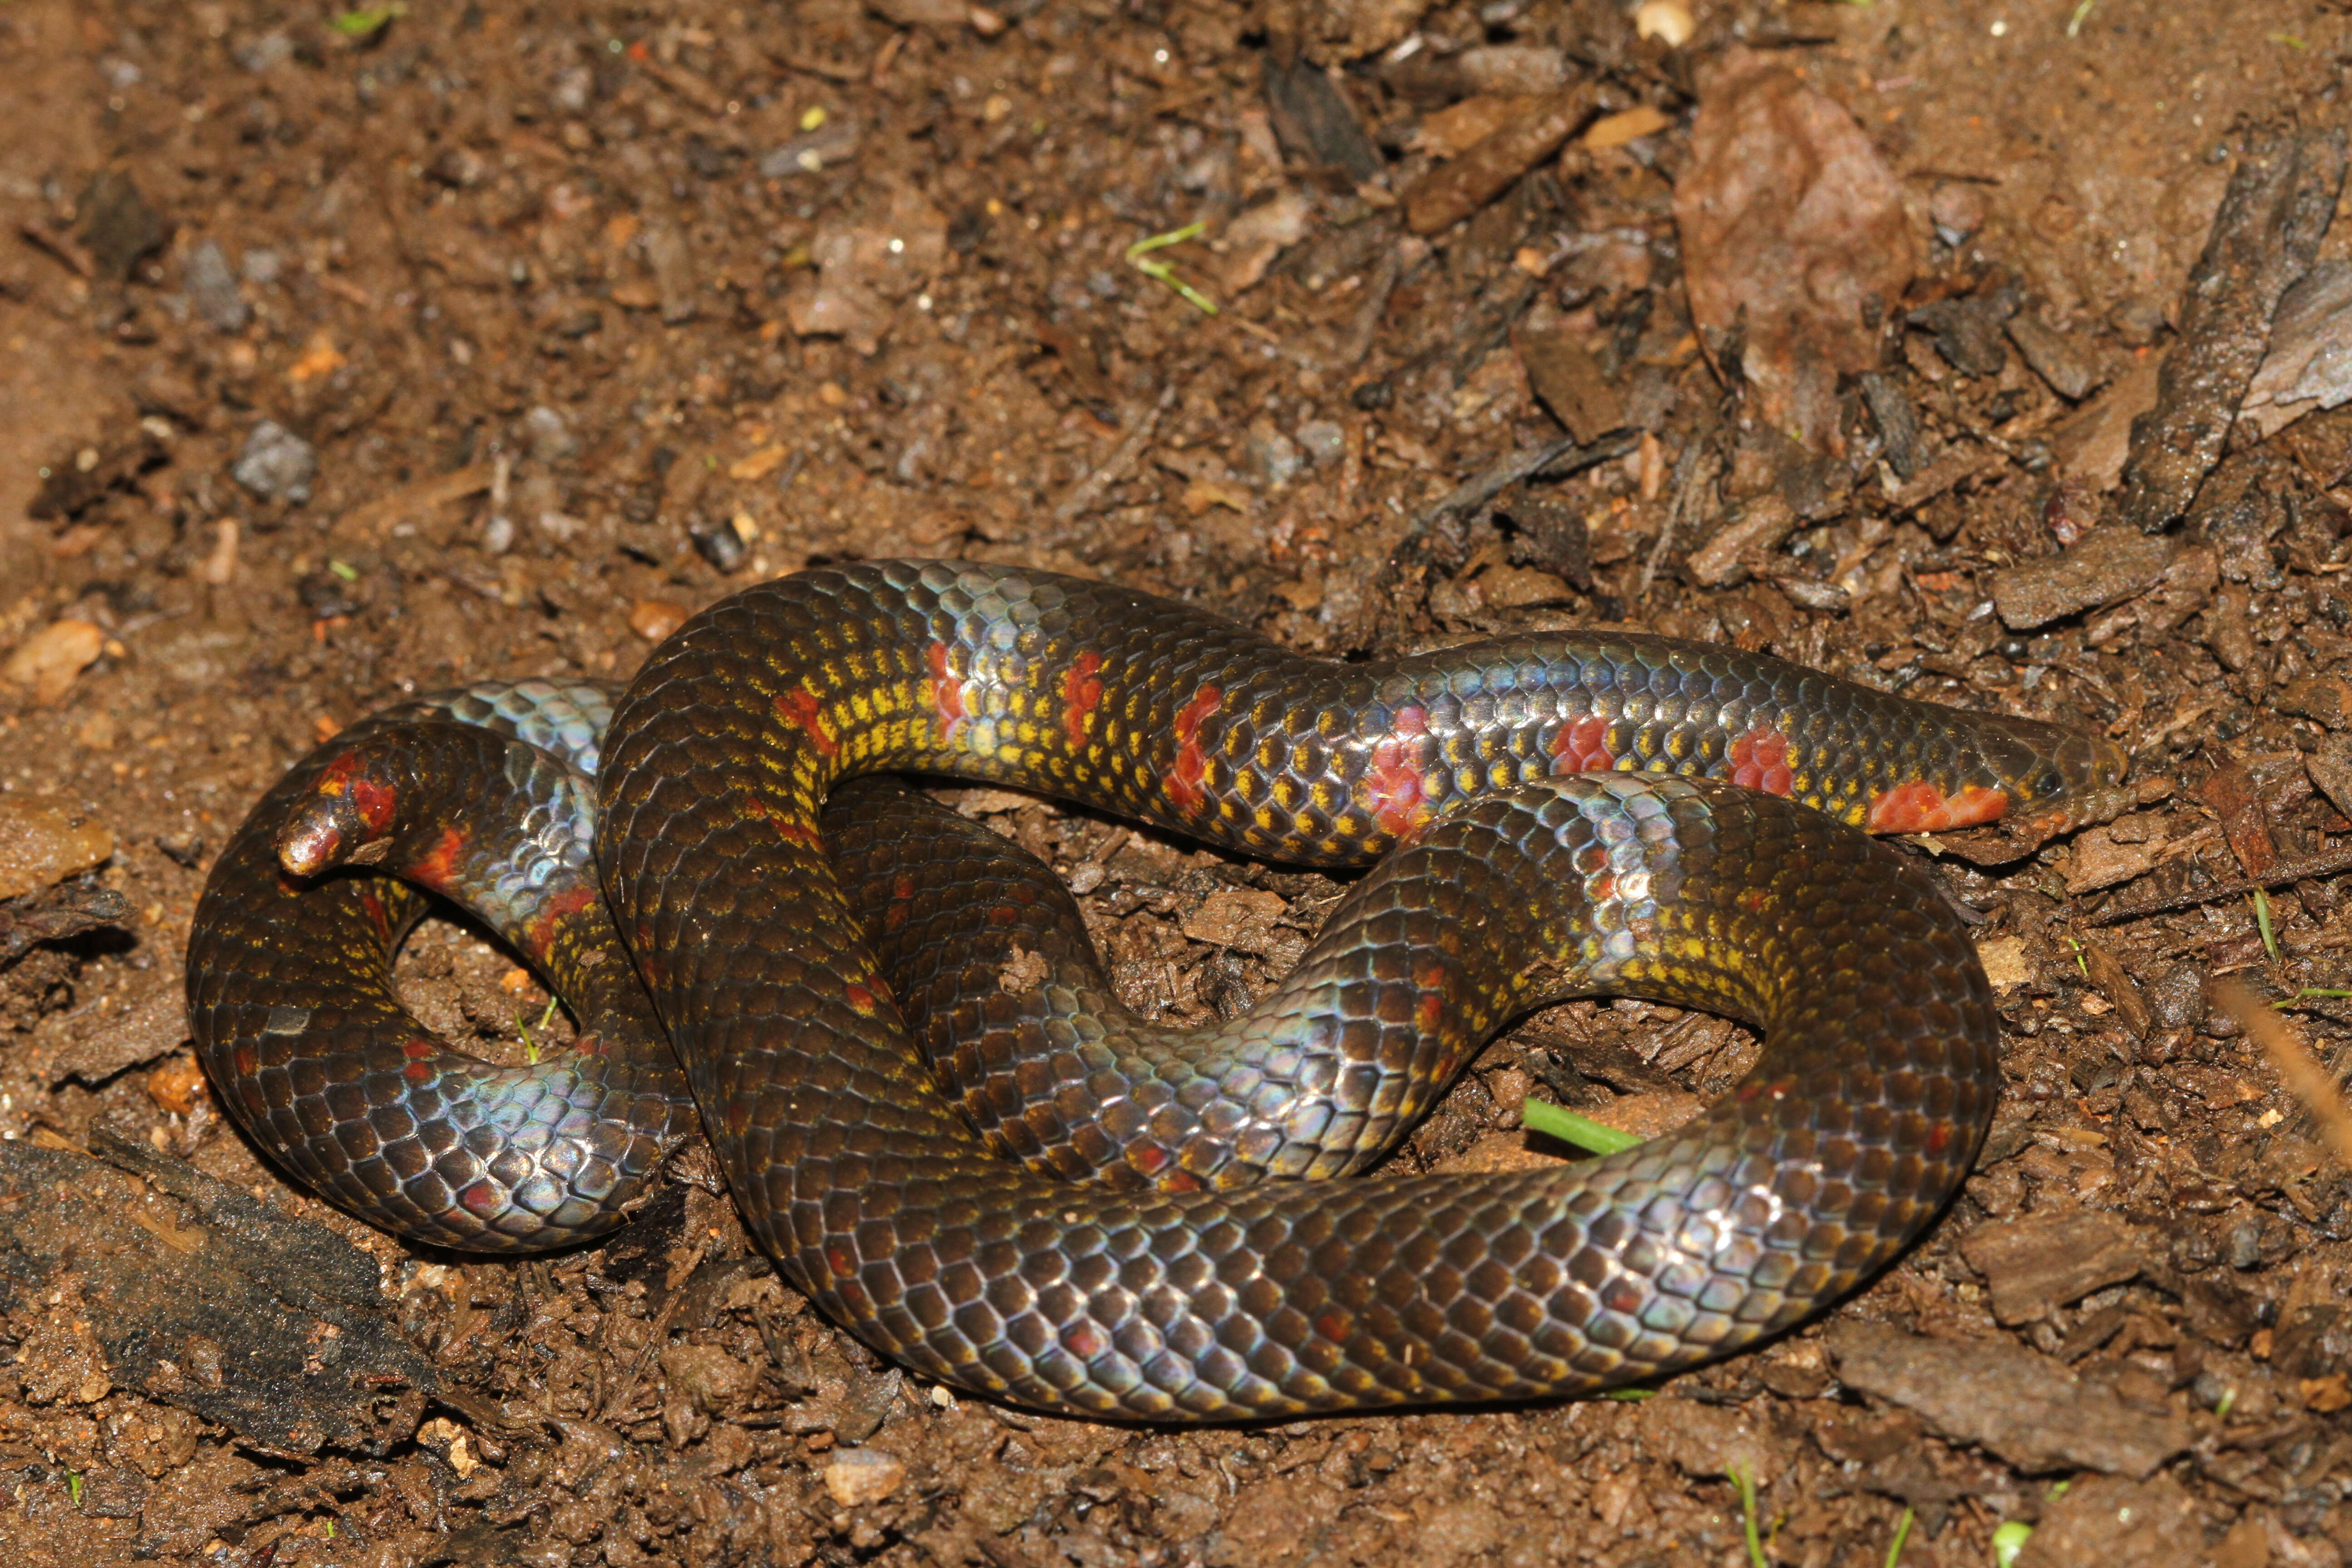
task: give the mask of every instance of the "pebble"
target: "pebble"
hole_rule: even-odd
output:
[[[310,444],[274,421],[265,419],[255,426],[232,470],[232,477],[241,485],[264,499],[279,499],[297,503],[309,500],[317,469],[316,452]]]
[[[2154,868],[2160,846],[2145,843],[2118,843],[2108,827],[2092,827],[2077,837],[2065,875],[2065,889],[2070,895],[2077,895],[2128,882]]]
[[[1245,459],[1252,472],[1265,484],[1277,489],[1288,485],[1306,468],[1306,459],[1297,445],[1271,425],[1260,423],[1252,426],[1245,440]]]
[[[533,406],[525,416],[526,432],[532,457],[541,463],[553,463],[574,455],[579,449],[580,442],[562,415],[547,405]]]
[[[686,621],[689,612],[683,606],[668,601],[641,598],[633,605],[629,616],[630,628],[639,637],[651,643],[663,642]]]
[[[113,851],[111,832],[74,804],[59,796],[13,793],[0,795],[0,898],[11,898],[43,889],[106,860]]]
[[[899,1458],[877,1449],[854,1448],[836,1451],[827,1464],[823,1476],[828,1492],[838,1504],[847,1507],[884,1500],[895,1493],[906,1479],[906,1467]]]
[[[198,316],[220,332],[232,333],[242,331],[251,321],[251,309],[239,291],[236,279],[218,241],[207,237],[191,246],[182,264],[183,284]]]
[[[204,1073],[193,1056],[175,1055],[168,1058],[148,1074],[145,1086],[149,1097],[159,1108],[171,1114],[187,1116],[193,1112],[197,1097],[205,1091]]]
[[[102,629],[89,621],[68,617],[53,623],[23,641],[0,666],[0,679],[14,686],[29,688],[35,700],[45,705],[61,700],[78,675],[99,658],[107,642]]]
[[[1304,422],[1297,428],[1295,438],[1317,465],[1326,465],[1339,460],[1345,455],[1346,440],[1344,427],[1333,421],[1318,419]]]

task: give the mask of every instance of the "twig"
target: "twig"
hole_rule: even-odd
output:
[[[1643,568],[1635,598],[1644,599],[1692,502],[1691,498],[1696,489],[1696,470],[1704,450],[1704,441],[1695,435],[1678,457],[1672,479],[1674,495],[1665,521]]]
[[[2236,879],[2204,888],[2186,889],[2123,905],[2110,906],[2091,916],[2091,924],[2105,924],[2157,913],[2170,912],[2352,870],[2352,846],[2275,866],[2272,871],[2258,879]]]
[[[2352,1170],[2352,1109],[2347,1107],[2332,1074],[2318,1064],[2297,1029],[2233,980],[2221,979],[2210,983],[2214,998],[2265,1050],[2285,1085],[2305,1103],[2339,1162]]]
[[[1414,520],[1412,533],[1417,534],[1443,518],[1476,510],[1511,486],[1536,476],[1561,478],[1622,455],[1638,445],[1639,436],[1635,431],[1601,438],[1588,447],[1580,447],[1572,435],[1544,446],[1522,449],[1504,458],[1432,504]]]
[[[1079,481],[1055,510],[1055,521],[1067,524],[1092,509],[1106,490],[1120,479],[1134,464],[1152,438],[1159,422],[1176,399],[1179,391],[1172,383],[1164,387],[1155,404],[1142,412],[1105,461]]]

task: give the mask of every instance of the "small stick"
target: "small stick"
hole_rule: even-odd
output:
[[[1172,383],[1163,388],[1156,403],[1140,414],[1121,441],[1103,463],[1079,481],[1055,510],[1057,522],[1068,523],[1092,509],[1103,494],[1131,468],[1154,436],[1159,420],[1177,398],[1177,388]]]
[[[2283,1080],[2308,1109],[2340,1163],[2352,1170],[2352,1109],[2347,1107],[2332,1074],[2315,1058],[2298,1029],[2233,980],[2222,979],[2210,983],[2212,996],[2265,1050]]]
[[[2093,924],[2105,924],[2151,914],[2177,911],[2220,900],[2240,896],[2352,869],[2352,846],[2281,864],[2261,879],[2239,879],[2209,887],[2188,889],[2102,910],[2090,917]]]
[[[1645,598],[1691,501],[1696,470],[1706,443],[1695,435],[1678,458],[1671,481],[1674,491],[1667,516],[1643,566],[1636,594],[1637,600]]]

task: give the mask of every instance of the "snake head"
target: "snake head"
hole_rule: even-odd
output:
[[[1984,761],[1990,765],[2009,802],[2004,816],[2011,825],[2046,836],[2095,822],[2108,820],[2135,803],[2132,792],[2124,785],[2130,758],[2120,746],[2102,737],[2054,724],[2015,718],[2005,722],[1998,737],[1986,744]]]
[[[392,847],[390,836],[397,794],[393,784],[376,774],[362,753],[353,751],[333,760],[321,771],[310,797],[297,807],[275,836],[274,844],[281,867],[297,877],[312,878],[338,866],[373,864],[383,859]]]

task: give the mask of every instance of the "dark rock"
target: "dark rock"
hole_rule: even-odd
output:
[[[2007,361],[2001,330],[2016,310],[2015,296],[2006,289],[1963,299],[1941,300],[1909,312],[1907,321],[1930,332],[1939,354],[1958,370],[1974,378],[1998,374]]]
[[[1266,58],[1262,82],[1271,123],[1284,149],[1315,166],[1338,168],[1358,185],[1370,182],[1382,174],[1386,165],[1376,145],[1363,129],[1351,105],[1322,69],[1302,58],[1285,67],[1270,53]]]
[[[236,278],[220,244],[212,238],[204,238],[190,247],[182,262],[182,283],[197,315],[216,330],[227,334],[242,331],[252,320],[252,310],[240,293]]]
[[[1910,401],[1892,380],[1874,371],[1860,376],[1859,387],[1879,430],[1887,461],[1899,479],[1908,480],[1927,464],[1927,455],[1922,446],[1916,415]]]
[[[127,279],[138,261],[162,246],[169,237],[169,226],[151,205],[127,173],[110,168],[94,176],[80,196],[81,240],[100,275],[117,279]]]

